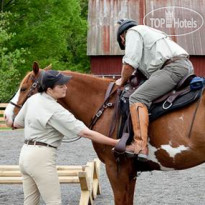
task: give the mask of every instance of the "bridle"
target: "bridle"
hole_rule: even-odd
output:
[[[11,101],[9,103],[20,109],[22,108],[22,105],[19,105]]]
[[[11,101],[9,103],[15,106],[16,108],[21,109],[23,105],[29,97],[30,97],[34,94],[35,90],[39,88],[40,87],[40,83],[42,75],[42,71],[41,70],[39,77],[37,79],[33,79],[32,77],[33,83],[26,97],[21,105],[19,105]]]
[[[29,91],[26,97],[21,105],[19,105],[11,101],[9,103],[13,105],[20,110],[28,98],[32,96],[34,94],[35,90],[39,88],[42,75],[42,71],[41,70],[39,77],[36,79],[33,78],[33,76],[31,77],[33,81],[33,83],[30,89],[29,90]],[[15,114],[13,118],[12,129],[16,129],[14,126]]]

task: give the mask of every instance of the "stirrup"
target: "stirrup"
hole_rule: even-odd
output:
[[[134,152],[124,151],[122,152],[116,151],[115,146],[113,149],[112,147],[112,151],[114,155],[115,156],[119,157],[122,156],[120,157],[126,156],[128,158],[137,158],[138,154],[137,156]]]
[[[113,154],[120,155],[124,155],[126,153],[123,151],[121,152],[116,150],[114,146],[111,150]]]
[[[133,152],[127,151],[125,151],[126,156],[129,158],[137,158],[139,156]]]
[[[137,160],[143,162],[147,162],[148,160],[148,156],[145,154],[138,154],[137,156]]]
[[[117,144],[112,150],[113,153],[117,155],[121,155],[125,154],[126,146],[127,141],[129,137],[129,133],[123,133],[123,134],[121,138]]]

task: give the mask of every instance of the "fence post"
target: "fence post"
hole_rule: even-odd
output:
[[[6,106],[7,108],[8,103],[0,103],[0,128],[6,128],[7,126],[4,119],[4,113]]]

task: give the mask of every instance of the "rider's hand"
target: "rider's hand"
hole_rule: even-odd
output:
[[[122,78],[119,78],[119,79],[115,81],[115,84],[119,86],[122,86]]]

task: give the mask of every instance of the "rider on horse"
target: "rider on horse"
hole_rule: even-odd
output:
[[[147,142],[149,121],[148,110],[153,100],[154,100],[173,89],[184,77],[193,73],[193,67],[191,62],[190,62],[188,53],[176,43],[169,38],[167,34],[163,32],[144,25],[137,25],[136,21],[129,19],[122,19],[118,21],[119,27],[117,33],[117,40],[122,51],[125,50],[125,54],[122,60],[123,66],[122,64],[121,78],[116,81],[116,85],[122,86],[126,83],[134,71],[137,70],[141,72],[147,79],[129,98],[131,118],[132,120],[134,135],[134,141],[129,148],[129,153],[133,156],[137,156],[138,160],[145,161],[147,160],[148,152]]]

